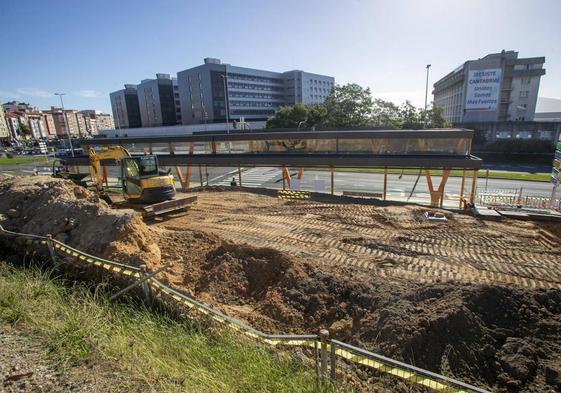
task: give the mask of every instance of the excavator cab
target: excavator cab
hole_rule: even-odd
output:
[[[156,155],[145,155],[145,156],[125,157],[121,158],[121,175],[123,191],[126,198],[132,202],[147,203],[157,203],[174,198],[176,192],[172,176],[167,172],[162,171],[159,167]]]

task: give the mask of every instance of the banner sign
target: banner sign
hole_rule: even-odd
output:
[[[468,81],[466,97],[465,110],[470,111],[494,111],[498,108],[501,79],[501,68],[496,69],[470,70],[468,76]]]

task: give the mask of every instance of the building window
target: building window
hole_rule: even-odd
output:
[[[529,91],[520,91],[520,98],[527,98],[529,94]]]

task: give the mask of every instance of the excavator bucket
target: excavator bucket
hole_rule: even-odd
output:
[[[197,200],[197,196],[183,198],[170,200],[150,205],[144,207],[142,212],[143,218],[146,221],[152,220],[159,216],[171,213],[188,210],[191,206]]]

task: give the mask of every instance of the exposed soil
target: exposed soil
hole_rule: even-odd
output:
[[[76,220],[80,228],[96,233],[97,237],[82,236],[75,228],[62,232],[68,236],[65,240],[79,248],[132,263],[148,263],[152,268],[162,262],[175,261],[174,267],[162,278],[222,311],[239,318],[264,331],[310,333],[326,327],[334,337],[410,363],[497,391],[549,392],[561,390],[561,265],[559,227],[518,221],[486,222],[468,216],[446,212],[448,223],[432,223],[421,218],[428,209],[416,206],[379,206],[322,204],[314,202],[285,202],[267,196],[235,192],[199,193],[198,203],[186,215],[146,227],[131,211],[114,211],[85,192],[80,199],[67,183],[49,183],[49,188],[41,185],[45,180],[34,178],[38,183],[15,180],[0,182],[0,213],[5,215],[2,225],[33,233],[52,233],[61,215]],[[98,243],[102,243],[111,250],[105,253]]]
[[[5,392],[96,392],[120,392],[143,391],[140,384],[126,379],[116,371],[115,365],[108,366],[103,364],[87,363],[70,368],[62,369],[47,358],[45,349],[42,343],[32,337],[28,333],[19,331],[9,325],[0,323],[0,391]]]
[[[70,181],[43,176],[17,177],[0,180],[0,223],[5,229],[39,235],[51,234],[54,238],[89,253],[106,258],[110,258],[137,265],[144,264],[158,264],[160,259],[160,250],[149,238],[148,229],[133,210],[116,210],[82,187],[76,186]]]

